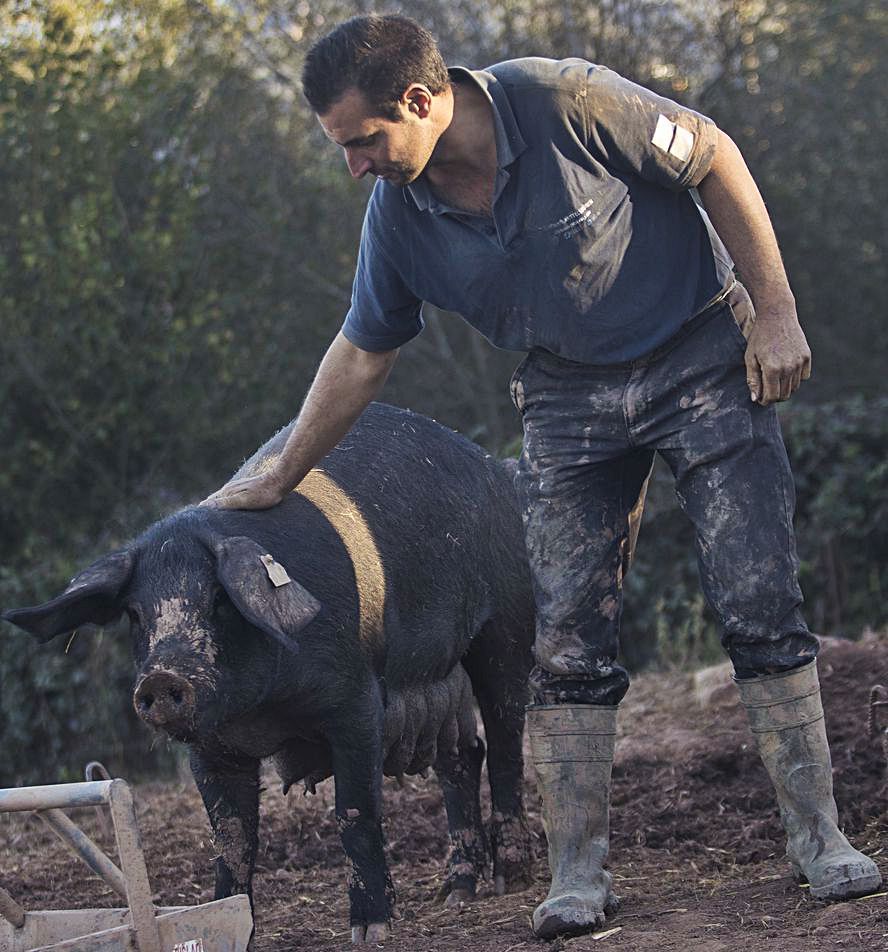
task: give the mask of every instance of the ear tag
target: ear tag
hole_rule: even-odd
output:
[[[289,583],[292,581],[284,567],[279,563],[269,554],[265,554],[260,557],[260,560],[264,566],[270,580],[275,587],[280,587]]]

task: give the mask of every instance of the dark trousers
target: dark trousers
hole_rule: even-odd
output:
[[[802,616],[793,528],[794,486],[774,406],[764,407],[750,401],[744,366],[745,339],[736,318],[749,299],[740,287],[728,301],[717,303],[687,323],[669,342],[644,358],[624,365],[594,366],[569,361],[542,350],[532,351],[512,376],[512,397],[523,419],[524,443],[516,483],[521,503],[537,608],[536,663],[532,679],[535,703],[618,704],[628,688],[628,673],[616,662],[622,604],[622,568],[629,518],[657,451],[671,468],[680,505],[693,523],[703,591],[723,626],[722,642],[740,677],[792,669],[813,659],[818,647]]]

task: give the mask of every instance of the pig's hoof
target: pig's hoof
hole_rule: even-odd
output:
[[[497,895],[520,891],[529,887],[532,883],[532,842],[530,832],[523,816],[506,816],[496,811],[492,820],[490,835],[493,856],[494,888]]]
[[[452,856],[448,873],[438,892],[438,898],[445,900],[447,907],[457,906],[461,903],[468,902],[475,898],[478,880],[484,878],[487,862],[486,854],[482,853],[473,857],[472,861],[455,862]]]
[[[599,897],[594,893],[586,895],[578,892],[565,894],[548,899],[537,907],[533,915],[533,928],[537,936],[544,939],[552,939],[559,935],[569,935],[601,929],[605,925],[606,915],[615,912],[619,904],[619,899],[611,893],[602,907]]]
[[[445,900],[444,905],[448,908],[458,908],[466,903],[471,902],[474,898],[474,891],[465,887],[456,887],[450,891]]]
[[[358,945],[363,944],[376,944],[385,942],[391,935],[390,929],[388,923],[370,923],[366,927],[361,925],[353,926],[351,930],[351,938],[352,944]]]
[[[476,895],[476,876],[450,876],[443,882],[436,895],[437,899],[444,902],[445,907],[455,907],[475,899]]]

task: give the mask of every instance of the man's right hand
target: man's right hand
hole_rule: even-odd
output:
[[[227,509],[268,509],[280,503],[287,494],[288,490],[284,489],[271,471],[252,476],[233,480],[202,501],[200,505],[212,508]]]

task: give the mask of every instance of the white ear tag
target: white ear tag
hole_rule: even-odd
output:
[[[279,563],[269,554],[265,554],[260,557],[260,560],[263,564],[270,580],[275,587],[280,587],[292,582],[285,568]]]

